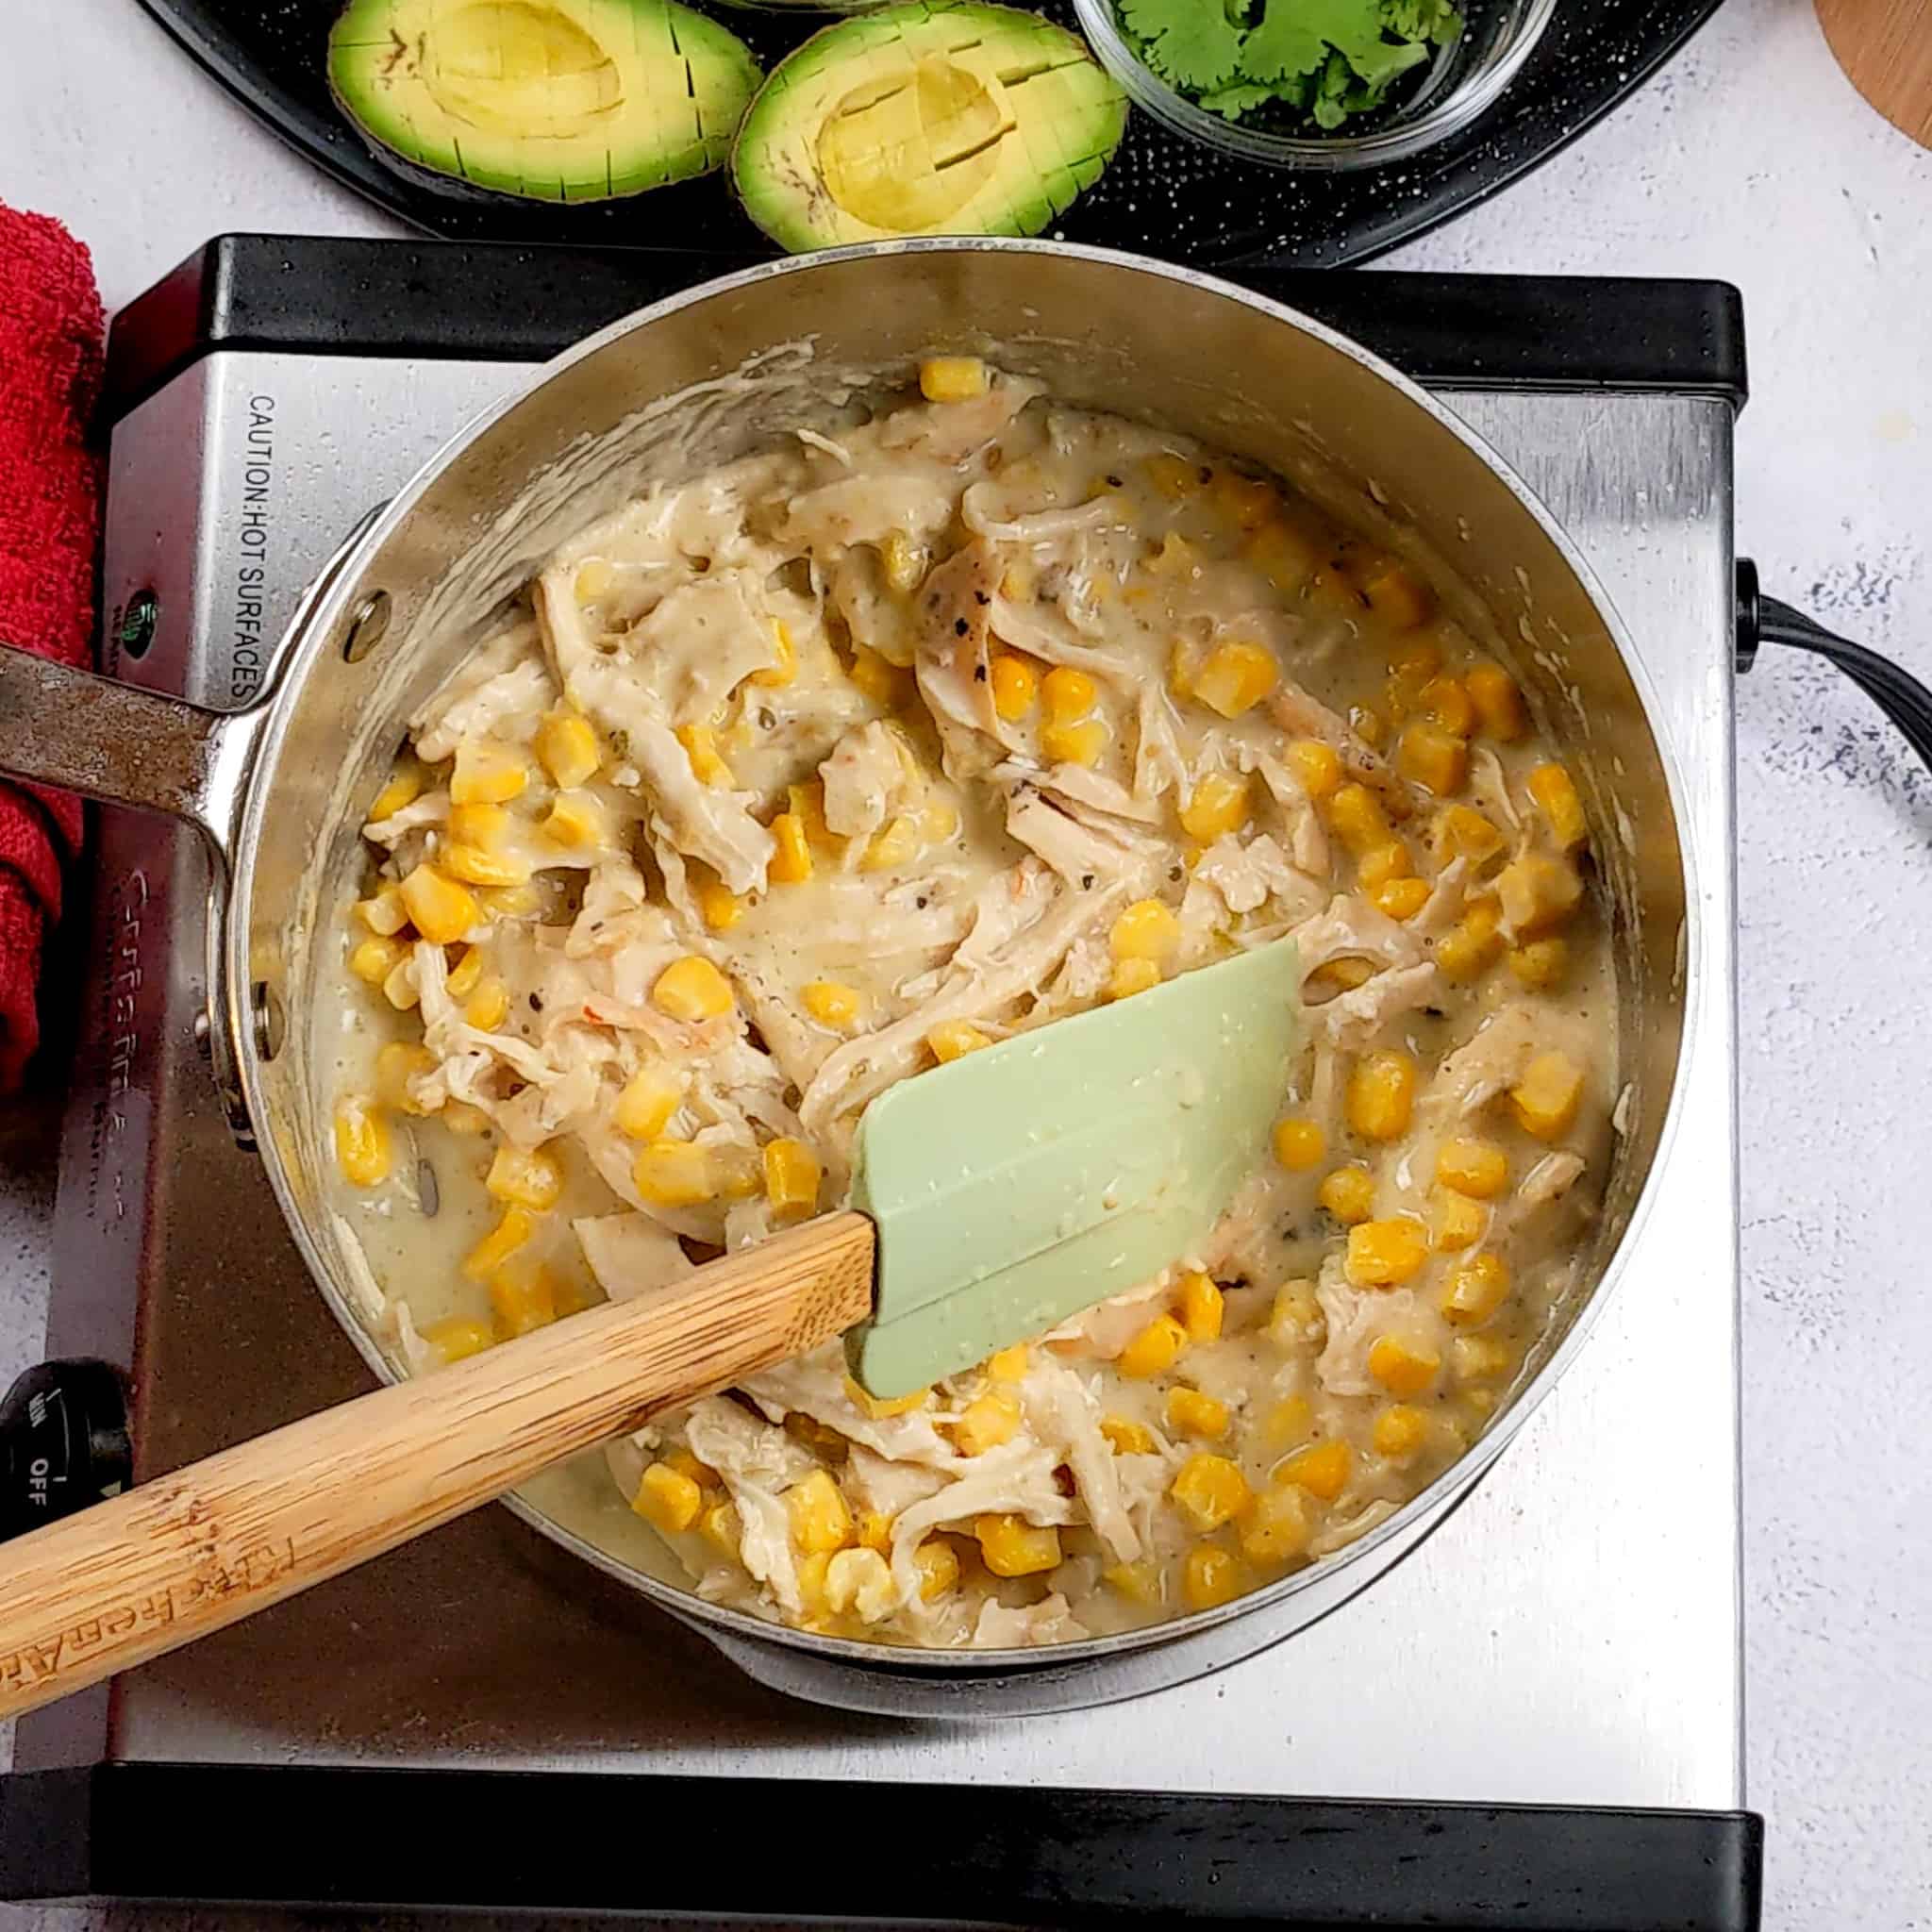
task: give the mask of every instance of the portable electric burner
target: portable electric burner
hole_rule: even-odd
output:
[[[945,1723],[863,1717],[784,1698],[495,1508],[20,1724],[16,1774],[0,1788],[0,1895],[288,1901],[1020,1924],[1177,1917],[1289,1925],[1743,1929],[1757,1924],[1759,1827],[1742,1805],[1734,989],[1732,423],[1745,391],[1737,296],[1719,285],[1297,273],[1242,278],[1385,354],[1493,442],[1577,541],[1621,612],[1652,685],[1652,714],[1686,778],[1684,839],[1708,952],[1687,1032],[1678,1135],[1622,1284],[1579,1361],[1467,1503],[1360,1597],[1274,1649],[1176,1689],[1060,1716]],[[120,677],[225,708],[250,701],[304,585],[352,526],[528,363],[723,263],[710,259],[237,237],[213,245],[122,314],[114,329],[104,663]],[[256,1159],[237,1148],[200,1050],[204,861],[190,833],[108,811],[97,825],[94,967],[64,1142],[48,1351],[128,1370],[132,1474],[143,1479],[361,1391],[368,1375],[305,1274]],[[91,1421],[97,1462],[117,1455],[111,1386],[48,1375],[42,1415]]]

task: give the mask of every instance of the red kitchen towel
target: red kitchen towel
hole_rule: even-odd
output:
[[[0,205],[0,641],[77,665],[88,662],[92,625],[101,483],[100,459],[86,440],[102,375],[103,312],[88,251],[56,221]],[[79,845],[81,805],[69,793],[0,783],[0,1091],[14,1088],[40,1038],[35,996],[43,936],[60,917],[62,864]]]

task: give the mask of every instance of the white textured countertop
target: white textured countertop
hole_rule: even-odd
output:
[[[1925,961],[1932,953],[1932,782],[1852,689],[1825,668],[1773,652],[1740,691],[1739,728],[1749,1800],[1769,1817],[1766,1924],[1782,1932],[1905,1932],[1932,1926],[1932,1456],[1925,1449],[1932,1345],[1932,1196],[1922,1122],[1932,1058]],[[1744,290],[1754,389],[1739,440],[1740,552],[1757,557],[1767,589],[1932,677],[1932,159],[1862,107],[1829,58],[1807,0],[1733,0],[1689,51],[1620,114],[1507,194],[1391,259],[1401,266],[1492,271],[1684,275],[1730,278]],[[110,309],[215,233],[233,228],[383,234],[392,225],[288,152],[197,71],[129,0],[0,0],[0,196],[62,217],[91,246]],[[0,1382],[39,1356],[52,1186],[43,1100],[0,1112]],[[0,1910],[0,1927],[195,1924],[208,1914]],[[1668,1417],[1632,1415],[1631,1428],[1668,1428]]]

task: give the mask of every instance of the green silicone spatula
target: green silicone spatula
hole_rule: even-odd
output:
[[[1191,1251],[1220,1218],[1241,1180],[1261,1163],[1299,1029],[1299,974],[1294,947],[1279,941],[958,1059],[891,1089],[868,1108],[860,1125],[852,1201],[876,1226],[877,1278],[873,1317],[847,1337],[853,1374],[873,1395],[890,1399],[967,1368],[1099,1301],[1133,1289]]]
[[[1293,948],[1280,942],[991,1047],[898,1085],[872,1105],[861,1121],[853,1208],[821,1217],[684,1276],[302,1420],[10,1541],[0,1562],[0,1716],[11,1716],[221,1628],[501,1494],[549,1465],[845,1333],[855,1374],[874,1396],[903,1395],[1151,1277],[1198,1243],[1263,1154],[1297,1032],[1299,971]],[[665,1470],[662,1491],[639,1503],[675,1522],[687,1478]]]

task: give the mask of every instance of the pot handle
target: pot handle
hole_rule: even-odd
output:
[[[1759,643],[1770,642],[1809,650],[1832,662],[1874,701],[1928,767],[1932,770],[1932,690],[1888,658],[1829,631],[1794,608],[1759,593],[1757,566],[1746,558],[1737,563],[1737,617],[1736,669],[1741,673],[1752,670]]]
[[[0,774],[67,789],[99,801],[163,813],[190,823],[201,833],[213,859],[225,870],[240,782],[255,724],[252,714],[216,712],[8,646],[0,646]]]

